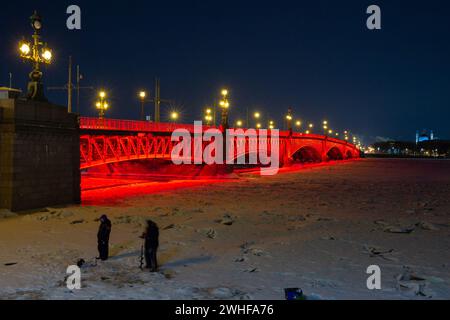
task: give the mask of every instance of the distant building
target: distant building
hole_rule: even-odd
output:
[[[431,129],[430,131],[426,130],[422,130],[419,134],[419,131],[416,131],[416,138],[415,140],[416,144],[426,141],[431,141],[436,140],[436,136],[435,138],[434,133]]]

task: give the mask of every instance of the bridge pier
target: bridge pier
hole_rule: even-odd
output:
[[[293,161],[292,157],[293,153],[292,148],[292,138],[288,137],[290,138],[285,139],[284,143],[283,144],[283,148],[284,149],[280,150],[280,167],[288,167],[292,165]]]
[[[34,209],[54,205],[60,205],[80,202],[80,143],[78,119],[77,115],[68,113],[65,107],[59,106],[46,102],[40,102],[17,99],[0,99],[0,207],[14,211],[20,211]]]

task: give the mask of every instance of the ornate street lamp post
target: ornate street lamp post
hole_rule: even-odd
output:
[[[224,89],[221,92],[222,96],[222,100],[219,103],[220,106],[222,110],[221,125],[223,130],[229,129],[228,128],[228,113],[229,107],[228,94],[228,90]]]
[[[293,118],[292,113],[292,109],[290,106],[288,109],[288,112],[286,116],[287,129],[289,132],[291,136],[292,134],[292,120]]]
[[[204,117],[206,121],[207,125],[210,125],[213,119],[212,112],[211,108],[207,108],[205,111],[205,117]]]
[[[33,40],[32,44],[23,39],[19,45],[20,57],[33,63],[33,69],[29,75],[30,80],[27,89],[28,90],[27,97],[30,100],[47,101],[44,94],[42,79],[43,74],[40,68],[41,63],[50,64],[52,59],[52,53],[45,43],[41,42],[40,38],[40,33],[42,29],[42,19],[35,10],[33,15],[30,17],[32,26],[34,30],[34,34],[32,36]]]
[[[328,126],[328,121],[326,120],[323,121],[323,127],[324,133],[326,136],[328,129],[329,131]]]
[[[109,107],[109,105],[106,100],[106,94],[104,91],[100,91],[99,94],[100,101],[99,99],[96,103],[96,108],[98,109],[99,115],[99,119],[104,119],[105,113],[106,111]]]

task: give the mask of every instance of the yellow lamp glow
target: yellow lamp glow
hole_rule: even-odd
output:
[[[49,61],[52,59],[52,52],[49,50],[47,49],[46,48],[42,54],[42,58],[43,56],[44,60],[48,62]]]
[[[21,43],[20,47],[19,48],[20,52],[25,55],[28,55],[31,49],[30,50],[30,45],[27,43]]]
[[[177,112],[172,112],[170,116],[172,120],[177,120],[179,116]]]

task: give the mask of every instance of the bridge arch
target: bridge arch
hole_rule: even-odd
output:
[[[293,153],[292,157],[293,161],[298,162],[303,162],[301,163],[308,162],[321,162],[322,160],[321,154],[319,150],[318,150],[312,146],[306,145],[307,146],[303,146]]]
[[[345,152],[346,155],[346,159],[352,159],[353,158],[353,154],[352,154],[351,150],[346,150],[346,154]]]
[[[326,155],[328,160],[343,160],[344,158],[342,151],[337,147],[335,146],[331,148],[330,149]]]

